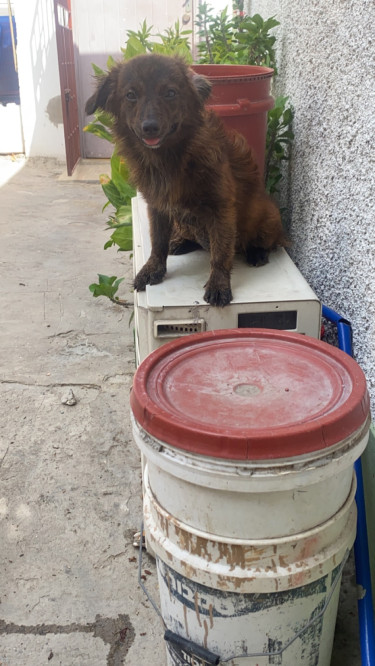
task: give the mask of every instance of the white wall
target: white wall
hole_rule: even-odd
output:
[[[14,10],[18,34],[18,55],[21,108],[26,155],[52,157],[65,161],[65,149],[62,116],[60,87],[54,17],[53,0],[14,0]]]

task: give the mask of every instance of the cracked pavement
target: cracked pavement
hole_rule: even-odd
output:
[[[96,281],[98,272],[125,276],[120,296],[132,303],[132,270],[130,254],[102,249],[108,235],[105,230],[104,196],[98,183],[59,181],[64,166],[51,160],[31,160],[1,188],[1,254],[0,437],[0,666],[112,666],[144,664],[165,665],[163,633],[159,620],[138,585],[138,553],[131,543],[141,521],[141,475],[138,451],[132,441],[128,398],[134,371],[133,331],[129,319],[132,311],[102,298],[94,299],[87,286]],[[148,588],[157,597],[154,561],[144,555]],[[15,170],[15,166],[8,158],[0,158],[0,178]],[[73,406],[61,402],[71,388],[76,402]]]
[[[0,389],[0,666],[166,666],[163,627],[138,585],[138,553],[131,544],[141,521],[141,475],[139,454],[132,440],[128,399],[135,367],[131,311],[102,298],[94,299],[88,289],[98,273],[126,276],[120,287],[119,298],[131,301],[132,268],[130,254],[102,249],[109,235],[105,233],[104,196],[98,183],[59,179],[65,168],[52,160],[13,161],[0,157],[1,207],[0,232],[1,312]],[[353,564],[344,573],[332,666],[360,666]],[[154,560],[144,554],[143,577],[154,599],[158,598]],[[71,389],[77,403],[70,405],[62,402]],[[100,163],[97,174],[107,170]]]

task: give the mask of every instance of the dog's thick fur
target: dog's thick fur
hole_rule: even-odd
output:
[[[244,138],[238,133],[228,133],[215,113],[205,109],[204,103],[209,96],[211,87],[207,79],[194,74],[181,59],[152,54],[139,56],[113,67],[106,77],[100,79],[95,93],[86,104],[86,114],[91,114],[99,107],[111,113],[114,118],[113,130],[119,152],[126,158],[133,182],[148,203],[152,251],[149,259],[137,275],[134,282],[135,289],[144,290],[147,284],[161,283],[166,272],[167,253],[180,254],[200,246],[210,251],[211,271],[205,287],[204,299],[212,305],[223,306],[232,300],[230,277],[235,251],[244,252],[248,262],[254,265],[261,265],[267,262],[269,252],[285,242],[278,208],[266,194],[258,168]]]

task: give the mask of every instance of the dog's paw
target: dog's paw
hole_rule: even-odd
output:
[[[133,284],[134,289],[138,291],[144,291],[147,284],[154,285],[162,282],[165,275],[165,269],[161,268],[157,270],[149,270],[145,265],[135,277]]]
[[[221,288],[213,286],[212,287],[208,282],[206,288],[204,295],[204,300],[211,305],[221,307],[223,307],[230,303],[232,299],[232,293],[230,287],[225,288]]]
[[[257,267],[268,264],[269,259],[269,250],[262,248],[258,247],[254,247],[249,245],[246,250],[246,259],[247,263],[253,266]]]

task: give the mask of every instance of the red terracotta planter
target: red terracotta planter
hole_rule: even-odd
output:
[[[270,93],[271,80],[273,75],[273,69],[259,66],[245,65],[203,64],[191,66],[194,71],[207,77],[212,85],[212,92],[207,104],[207,108],[213,109],[221,118],[227,127],[238,131],[244,135],[250,147],[254,150],[262,174],[264,170],[267,124],[267,113],[274,105],[274,100]]]

